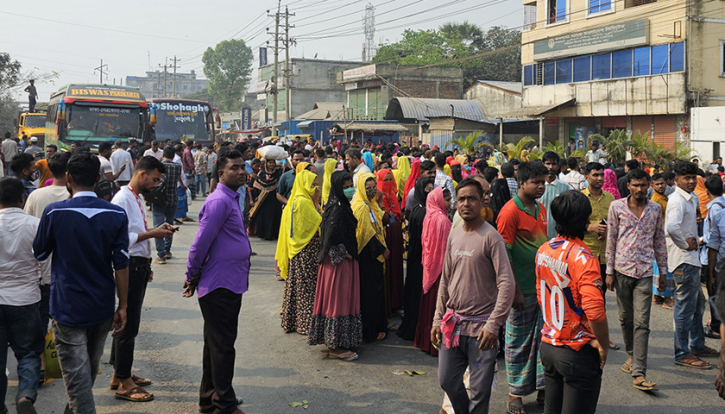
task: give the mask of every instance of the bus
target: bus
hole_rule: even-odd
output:
[[[151,129],[148,104],[138,88],[112,85],[86,84],[68,84],[52,94],[48,106],[45,134],[45,145],[54,144],[61,151],[70,151],[72,143],[89,147],[95,152],[99,143],[105,141],[117,141],[128,142],[132,137],[141,141],[147,138]]]
[[[214,144],[216,136],[214,110],[207,102],[192,100],[165,98],[161,98],[148,101],[156,115],[156,123],[151,129],[149,140],[165,141],[170,139],[172,142],[192,140],[203,145]]]

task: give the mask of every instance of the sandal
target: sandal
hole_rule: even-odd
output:
[[[377,340],[379,341],[385,339],[387,335],[385,332],[380,332],[376,339]]]
[[[613,350],[618,350],[621,348],[613,342],[610,341],[609,344],[609,348]]]
[[[387,329],[390,330],[397,331],[399,329],[399,325],[397,325],[391,322],[390,324],[389,322]]]
[[[632,372],[632,364],[630,363],[625,362],[621,367],[620,369],[624,372],[628,374],[631,374]]]
[[[521,400],[517,401],[511,401],[507,402],[507,414],[525,414],[525,411],[523,406],[523,402]],[[518,411],[513,411],[512,408],[516,410]]]
[[[644,391],[652,391],[657,390],[656,385],[656,383],[654,383],[645,379],[643,379],[639,381],[634,383],[633,386],[635,388]]]
[[[146,402],[150,401],[154,399],[154,395],[150,393],[141,387],[136,387],[132,389],[124,392],[117,391],[114,398],[136,402]]]
[[[333,353],[328,353],[329,357],[335,359],[340,359],[344,361],[348,361],[349,362],[357,360],[359,356],[358,354],[352,351],[348,351],[338,355],[331,354]]]
[[[715,350],[715,349],[705,346],[702,351],[691,351],[691,354],[697,357],[718,357],[720,356],[720,352]]]
[[[148,379],[137,376],[133,374],[131,378],[136,386],[147,386],[152,384],[152,381]],[[116,390],[120,387],[120,382],[117,384],[110,383],[110,389],[112,390]]]
[[[680,361],[673,361],[677,365],[685,366],[697,369],[707,370],[711,368],[711,364],[707,362],[700,359],[694,355],[690,354],[684,359]]]

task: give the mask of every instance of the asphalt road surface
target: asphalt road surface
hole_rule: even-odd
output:
[[[257,255],[252,258],[249,292],[244,294],[238,334],[234,384],[238,397],[245,399],[241,409],[246,413],[354,413],[439,413],[443,395],[437,380],[437,360],[392,334],[382,341],[361,346],[358,350],[360,358],[352,363],[329,359],[324,346],[308,346],[304,337],[295,333],[286,334],[281,330],[279,314],[284,283],[274,280],[274,256],[276,244],[252,238],[252,246]],[[134,372],[155,382],[146,388],[156,396],[154,402],[134,403],[115,399],[109,385],[112,368],[108,363],[110,348],[110,334],[94,390],[98,413],[198,413],[197,397],[201,373],[203,323],[196,298],[186,299],[181,297],[187,254],[197,230],[197,223],[186,223],[175,237],[172,252],[174,256],[166,265],[153,265],[154,279],[148,288],[140,331],[136,344]],[[646,393],[632,388],[632,379],[619,368],[626,359],[624,350],[611,351],[604,372],[597,413],[681,413],[704,414],[725,412],[725,402],[719,399],[713,386],[716,370],[701,371],[675,366],[673,362],[673,312],[654,306],[652,310],[648,378],[659,384],[659,392]],[[62,413],[66,402],[63,381],[58,379],[40,388],[36,408],[40,414]],[[497,386],[491,398],[490,413],[505,413],[507,397],[505,365],[500,357]],[[623,347],[614,292],[607,292],[607,311],[612,339]],[[6,402],[11,414],[15,412],[14,398],[17,391],[16,361],[8,351],[9,385]],[[534,395],[524,398],[526,413],[542,413],[544,408],[536,405]],[[197,199],[191,206],[190,216],[195,218],[204,200]],[[308,409],[290,407],[289,402],[309,401]],[[423,371],[427,374],[411,377],[405,374],[405,370]],[[708,338],[708,346],[719,349],[719,342]]]

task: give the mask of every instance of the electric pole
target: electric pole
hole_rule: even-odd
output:
[[[177,59],[175,55],[174,57],[174,62],[173,83],[173,93],[172,97],[175,98],[177,97],[176,90],[176,84],[177,74],[176,76],[177,71]],[[178,59],[179,62],[181,60],[179,59]]]
[[[163,81],[164,82],[163,89],[163,94],[162,98],[166,98],[167,96],[167,71],[168,63],[168,59],[167,57],[165,62],[166,62],[163,66],[164,70],[164,74]],[[159,68],[160,67],[163,65],[159,64]]]
[[[100,66],[96,68],[94,68],[94,73],[97,71],[101,72],[100,73],[100,78],[99,83],[102,84],[103,84],[104,69],[105,67],[106,71],[105,73],[107,73],[108,65],[104,65],[102,59],[100,61]]]
[[[285,119],[289,124],[291,112],[291,105],[292,101],[291,96],[291,75],[289,66],[290,64],[290,44],[289,31],[292,26],[289,25],[289,19],[290,15],[294,16],[295,15],[288,12],[288,8],[286,5],[285,12],[285,67],[284,71],[285,79],[285,95],[286,99],[285,106]]]
[[[281,0],[278,0],[278,9],[274,16],[275,17],[274,48],[274,72],[272,85],[270,89],[273,94],[273,115],[272,136],[277,136],[277,130],[276,126],[277,120],[278,96],[278,58],[279,34],[279,25],[281,4]]]

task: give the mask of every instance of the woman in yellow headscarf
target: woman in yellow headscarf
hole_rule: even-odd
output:
[[[358,223],[356,231],[356,236],[358,244],[359,259],[361,299],[361,307],[363,330],[363,340],[367,342],[384,339],[387,334],[387,321],[385,309],[385,290],[384,263],[389,253],[385,241],[385,220],[386,216],[378,203],[379,194],[375,178],[370,172],[359,175],[357,190],[351,206]]]
[[[397,165],[397,169],[392,171],[393,174],[398,187],[397,193],[399,198],[401,198],[404,191],[406,182],[411,173],[411,168],[409,158],[406,156],[402,156],[398,158]]]
[[[324,207],[328,200],[331,188],[331,177],[337,166],[337,162],[334,158],[329,158],[325,161],[324,168],[324,173],[322,187],[322,198],[321,205]]]
[[[312,315],[318,270],[317,259],[320,247],[319,230],[322,219],[316,207],[316,199],[319,195],[316,175],[302,168],[297,174],[288,203],[283,211],[275,259],[281,272],[281,276],[286,279],[282,311],[282,328],[287,332],[296,331],[301,334],[308,334]]]

